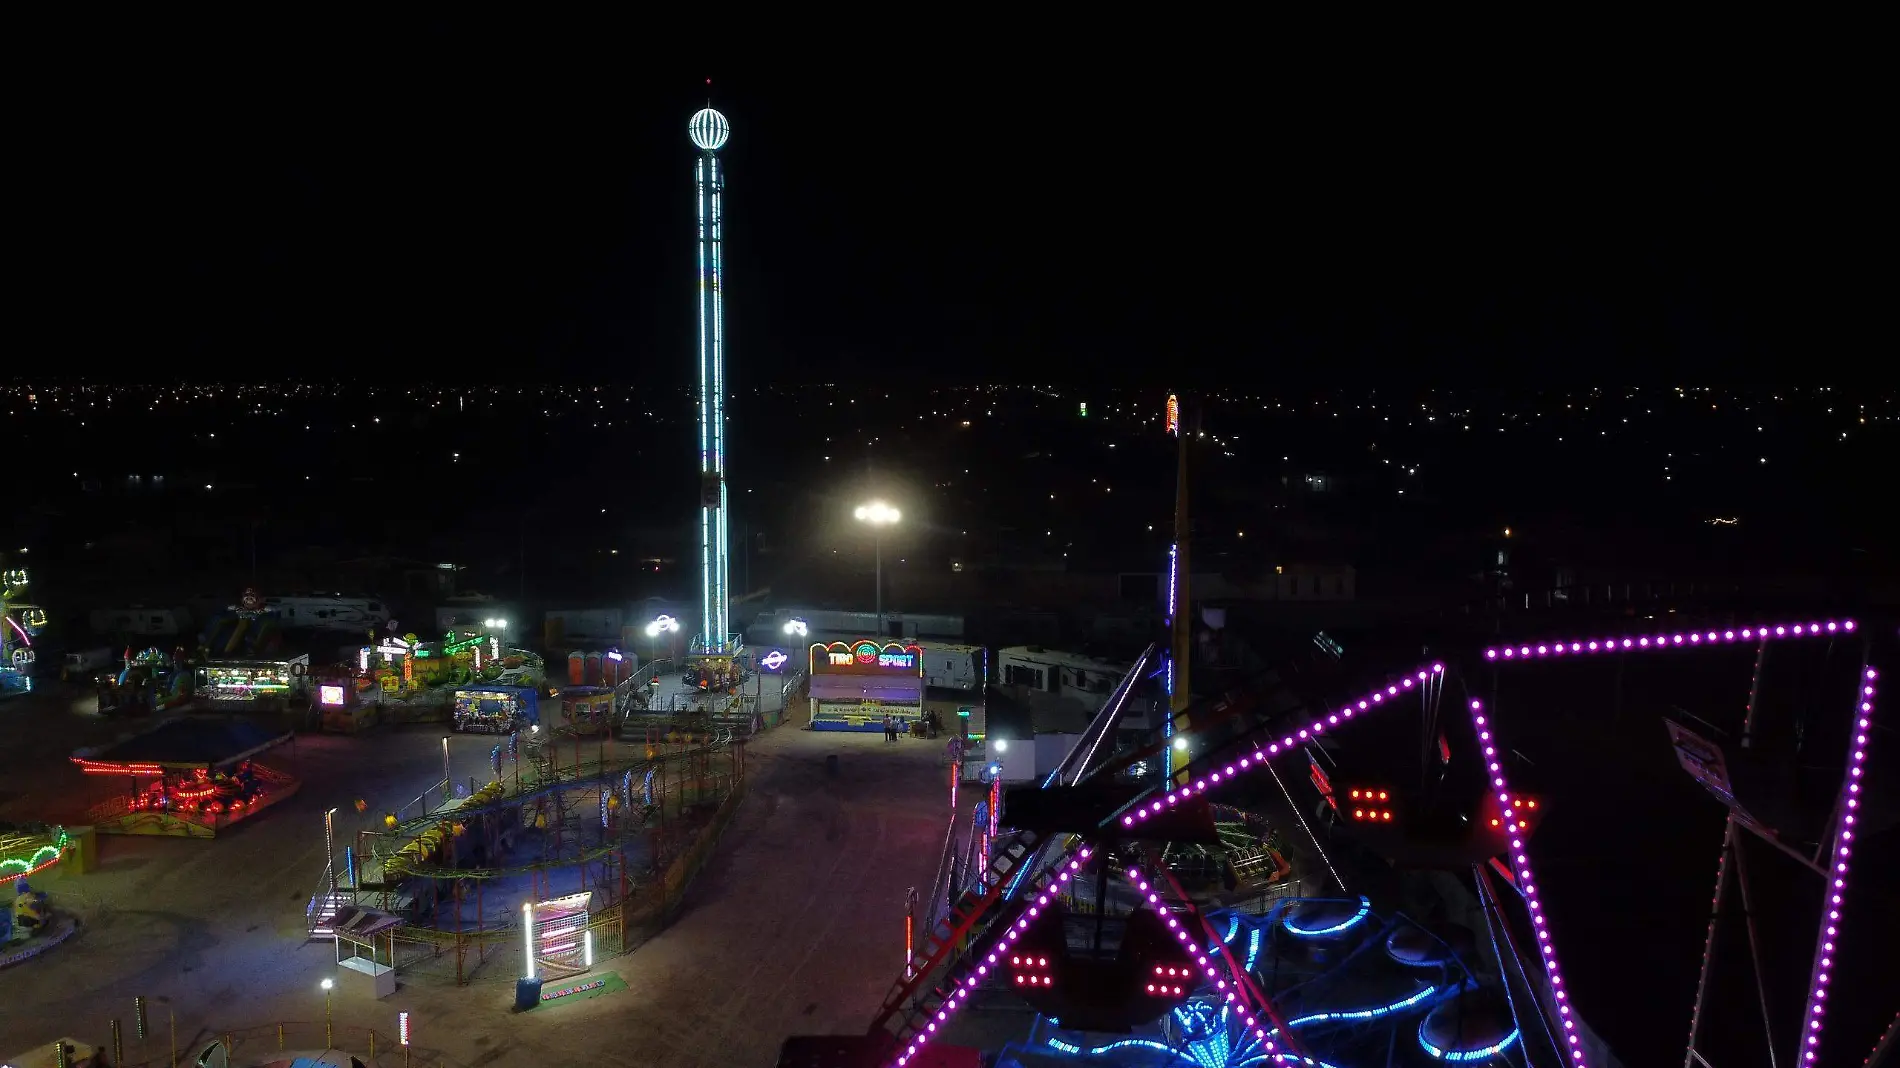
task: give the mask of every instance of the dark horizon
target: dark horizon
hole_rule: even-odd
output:
[[[627,68],[572,25],[396,18],[369,42],[297,36],[261,71],[233,62],[212,37],[178,42],[159,76],[106,47],[89,61],[97,90],[62,102],[101,125],[83,138],[44,112],[26,175],[36,191],[44,362],[80,374],[156,363],[195,377],[381,375],[389,361],[477,381],[521,372],[559,381],[689,380],[694,350],[691,151],[685,121],[710,93],[735,130],[726,150],[729,348],[734,383],[837,380],[851,367],[898,367],[924,381],[1331,380],[1374,372],[1389,381],[1572,381],[1614,376],[1771,376],[1828,366],[1809,352],[1869,280],[1842,279],[1822,245],[1843,210],[1821,158],[1782,162],[1822,146],[1781,107],[1689,76],[1548,87],[1532,79],[1492,98],[1392,70],[1313,87],[1289,71],[1258,80],[1216,63],[1204,72],[1008,65],[997,76],[834,66],[789,81],[748,71]]]

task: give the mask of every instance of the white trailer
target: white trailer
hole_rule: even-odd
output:
[[[916,645],[920,648],[926,687],[963,691],[978,691],[982,685],[987,652],[982,646],[969,645],[932,641],[917,641]]]
[[[287,629],[357,631],[386,624],[391,616],[387,604],[372,598],[317,595],[284,596],[265,598],[266,609],[275,613],[280,626]]]

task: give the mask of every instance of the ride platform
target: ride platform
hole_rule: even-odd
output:
[[[146,731],[101,748],[77,751],[71,759],[88,776],[125,777],[127,792],[94,805],[88,814],[98,833],[209,838],[295,794],[302,784],[295,777],[253,761],[254,757],[293,739],[291,732],[278,732],[249,720],[231,717],[193,716],[165,720]]]

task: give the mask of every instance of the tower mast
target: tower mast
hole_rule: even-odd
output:
[[[1170,652],[1167,664],[1167,682],[1172,723],[1169,735],[1185,731],[1188,725],[1183,713],[1190,704],[1191,616],[1189,584],[1190,567],[1189,556],[1190,524],[1188,486],[1188,440],[1181,427],[1179,399],[1171,393],[1167,402],[1167,427],[1177,440],[1177,479],[1173,539],[1170,550],[1167,616],[1170,630]],[[1166,763],[1170,779],[1188,763],[1187,755],[1169,744]]]
[[[702,622],[692,650],[701,656],[726,657],[733,653],[729,620],[729,563],[728,502],[725,465],[725,363],[723,326],[721,193],[724,187],[717,152],[729,139],[730,125],[723,115],[709,106],[696,113],[689,122],[689,136],[699,152],[696,167],[698,230],[698,382],[701,495],[700,542],[702,566]]]

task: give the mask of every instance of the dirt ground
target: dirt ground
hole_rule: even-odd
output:
[[[332,1006],[334,1024],[395,1034],[399,1010],[409,1012],[417,1046],[462,1064],[770,1065],[788,1033],[862,1032],[903,962],[903,905],[907,888],[927,886],[937,866],[946,797],[939,742],[805,731],[796,720],[751,742],[746,755],[750,792],[673,925],[629,955],[603,962],[627,987],[589,1000],[512,1013],[514,967],[485,967],[486,980],[462,988],[429,976],[413,977],[380,1002],[339,976]],[[330,944],[303,941],[304,907],[323,869],[322,813],[333,806],[346,826],[401,803],[441,776],[441,732],[414,728],[358,737],[306,736],[266,759],[303,778],[302,792],[214,841],[102,837],[97,871],[42,881],[58,905],[84,921],[78,936],[31,962],[0,974],[0,1051],[12,1055],[62,1035],[104,1043],[113,1017],[130,1030],[134,995],[150,999],[159,1040],[175,1015],[181,1045],[231,1029],[302,1020],[319,1033],[325,1006],[319,980],[337,975]],[[72,815],[71,791],[83,784],[63,755],[127,727],[100,722],[80,700],[50,692],[0,704],[0,730],[14,740],[0,751],[0,819]],[[491,736],[450,736],[454,777],[486,780]],[[366,817],[353,813],[357,797],[370,802]]]

